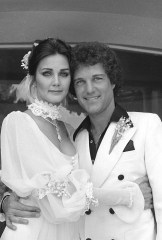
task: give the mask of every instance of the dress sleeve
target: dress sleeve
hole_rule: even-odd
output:
[[[32,180],[35,174],[41,172],[43,168],[44,163],[48,156],[45,149],[43,139],[41,139],[39,134],[37,135],[34,130],[33,127],[28,118],[30,118],[27,114],[19,112],[12,112],[5,118],[2,124],[1,137],[1,146],[2,168],[2,172],[1,179],[4,184],[17,193],[20,197],[24,197],[29,196],[34,186]]]
[[[86,201],[85,189],[81,191],[79,187],[75,188],[75,192],[69,197],[63,196],[58,196],[56,193],[57,188],[53,187],[53,183],[55,187],[55,180],[65,179],[71,172],[73,166],[68,163],[60,165],[61,160],[58,155],[54,156],[57,151],[49,151],[54,147],[48,142],[46,137],[43,137],[35,123],[27,114],[14,112],[8,115],[4,120],[2,125],[1,138],[2,160],[2,182],[23,199],[21,199],[22,203],[30,205],[35,205],[39,206],[43,215],[48,222],[55,223],[70,222],[77,221],[84,212]],[[42,198],[36,197],[35,193],[39,190]],[[49,176],[54,178],[49,180]],[[88,181],[87,177],[86,181]]]
[[[93,186],[90,181],[90,177],[85,170],[81,169],[69,169],[64,167],[56,174],[51,174],[47,173],[42,175],[37,175],[36,182],[42,182],[42,187],[35,189],[32,193],[35,198],[39,199],[39,204],[45,206],[42,209],[44,216],[46,216],[49,222],[49,218],[53,222],[56,218],[55,222],[59,223],[64,220],[73,222],[78,220],[82,214],[83,216],[86,210],[88,210],[91,204],[97,206],[98,201],[94,198],[93,193]],[[60,208],[60,203],[64,207]]]

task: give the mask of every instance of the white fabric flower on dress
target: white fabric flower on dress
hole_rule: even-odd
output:
[[[32,192],[32,196],[36,197],[37,199],[41,199],[45,197],[46,195],[50,194],[54,194],[56,197],[61,198],[65,207],[71,205],[76,198],[81,200],[83,207],[83,213],[88,210],[91,204],[95,206],[99,205],[98,204],[98,200],[93,197],[93,185],[90,181],[90,178],[86,171],[82,169],[73,169],[72,166],[67,165],[63,167],[55,173],[44,173],[37,175],[37,177],[36,182],[40,183],[38,184],[43,186],[39,188],[35,188]],[[43,184],[40,184],[41,180]]]

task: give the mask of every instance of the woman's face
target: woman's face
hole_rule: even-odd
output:
[[[70,69],[69,65],[68,60],[65,55],[58,54],[54,54],[56,55],[51,55],[42,59],[38,65],[35,76],[35,80],[37,93],[37,99],[42,100],[56,105],[61,103],[67,95],[68,92],[71,79],[70,73]]]

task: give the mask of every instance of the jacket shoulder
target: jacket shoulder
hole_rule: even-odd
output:
[[[146,123],[151,121],[156,122],[161,122],[161,120],[159,116],[155,113],[139,112],[128,112],[128,114],[130,117],[132,121],[132,122],[137,123]]]

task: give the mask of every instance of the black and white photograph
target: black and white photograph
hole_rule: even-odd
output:
[[[21,0],[0,0],[0,159],[0,240],[162,240],[162,181],[161,177],[162,169],[162,0]]]

